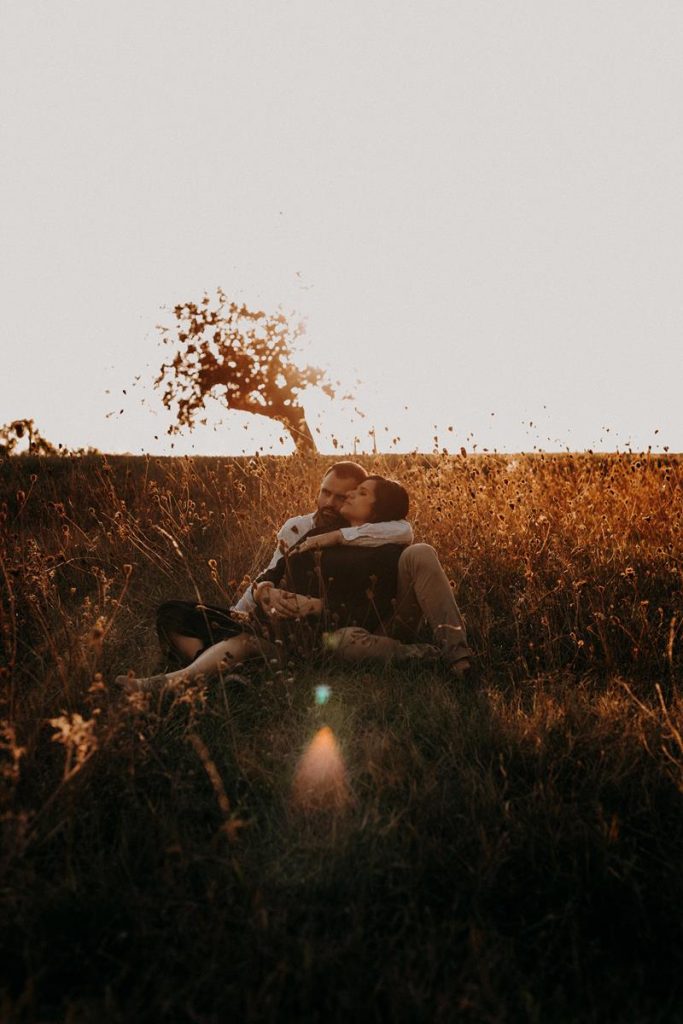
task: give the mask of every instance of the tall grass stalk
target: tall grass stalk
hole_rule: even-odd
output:
[[[311,509],[326,459],[15,458],[0,465],[0,666],[1,963],[0,1019],[11,1021],[342,1020],[669,1022],[682,1020],[683,723],[681,690],[683,462],[674,456],[376,456],[366,468],[401,478],[411,493],[416,538],[434,545],[454,585],[480,665],[477,686],[456,683],[435,669],[341,671],[332,661],[198,684],[173,694],[121,698],[110,685],[116,673],[159,667],[152,611],[161,600],[179,595],[228,605],[271,555],[276,529],[288,515]],[[301,753],[324,724],[332,729],[346,768],[350,799],[338,812],[304,812],[292,798],[292,782]],[[332,689],[328,704],[317,706],[313,690],[322,680]]]

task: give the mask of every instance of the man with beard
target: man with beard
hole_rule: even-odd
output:
[[[363,661],[402,662],[433,657],[445,661],[457,677],[462,678],[470,669],[471,651],[467,643],[466,630],[451,587],[434,549],[428,544],[412,544],[413,531],[406,519],[365,523],[359,526],[349,526],[340,513],[343,504],[369,476],[364,469],[352,461],[332,465],[323,478],[317,500],[316,512],[288,519],[278,533],[278,543],[267,569],[242,596],[234,608],[239,612],[253,612],[256,605],[270,616],[293,620],[301,615],[295,594],[276,587],[265,577],[286,551],[292,556],[337,545],[351,546],[358,554],[348,560],[350,571],[364,571],[363,549],[393,544],[406,547],[399,558],[395,608],[389,620],[373,632],[355,625],[334,631],[328,637],[328,645],[340,659],[349,662]],[[424,619],[430,628],[432,644],[417,643],[418,632]]]

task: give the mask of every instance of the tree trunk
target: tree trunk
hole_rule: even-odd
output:
[[[275,417],[289,432],[295,444],[298,453],[306,455],[316,454],[318,450],[312,433],[306,419],[304,410],[300,407],[293,406],[285,412]]]
[[[228,410],[236,410],[266,417],[281,424],[290,435],[295,445],[298,454],[309,455],[318,453],[317,446],[307,421],[303,408],[299,406],[286,406],[279,404],[276,411],[272,406],[266,407],[247,401],[233,402],[227,406]]]

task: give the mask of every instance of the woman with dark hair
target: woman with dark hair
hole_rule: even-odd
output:
[[[409,496],[404,487],[397,481],[377,475],[369,475],[357,488],[348,495],[344,506],[346,519],[349,520],[350,510],[357,518],[360,514],[363,521],[378,522],[407,519],[409,512]]]
[[[142,679],[119,675],[117,682],[129,690],[152,690],[213,672],[226,665],[232,667],[259,656],[268,660],[279,659],[281,650],[291,651],[294,644],[300,646],[302,633],[306,648],[320,647],[323,635],[351,626],[371,633],[391,617],[397,586],[397,564],[404,547],[397,544],[358,548],[343,544],[342,533],[321,526],[309,533],[251,586],[258,612],[249,620],[217,608],[184,602],[169,602],[158,610],[158,629],[160,638],[191,663],[177,671]],[[400,483],[375,474],[362,481],[347,495],[340,513],[350,526],[405,519],[409,508],[409,496]],[[206,635],[219,639],[193,655]],[[409,645],[416,649],[424,645]]]
[[[404,546],[388,544],[373,548],[354,548],[344,545],[340,530],[328,532],[322,528],[311,532],[280,559],[275,566],[259,576],[253,587],[255,599],[260,608],[269,613],[274,603],[282,609],[282,600],[274,601],[275,594],[267,591],[285,590],[291,595],[295,618],[311,614],[319,617],[326,629],[354,625],[374,630],[390,617],[397,587],[397,565]],[[409,498],[405,489],[398,482],[377,475],[369,477],[348,494],[340,512],[351,527],[371,522],[387,522],[406,519],[409,508]]]

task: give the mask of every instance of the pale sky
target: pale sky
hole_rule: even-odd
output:
[[[163,358],[155,330],[165,308],[216,289],[254,306],[295,310],[308,321],[309,362],[321,363],[346,382],[363,377],[357,398],[365,420],[311,397],[307,405],[325,451],[333,434],[347,447],[375,426],[380,449],[396,436],[399,450],[464,444],[503,451],[683,447],[683,3],[663,0],[419,0],[192,0],[0,0],[0,129],[2,360],[0,423],[31,416],[51,441],[116,451],[170,452],[159,395],[147,388]],[[265,421],[228,412],[221,427],[175,441],[175,452],[230,454],[275,445],[280,431]]]

